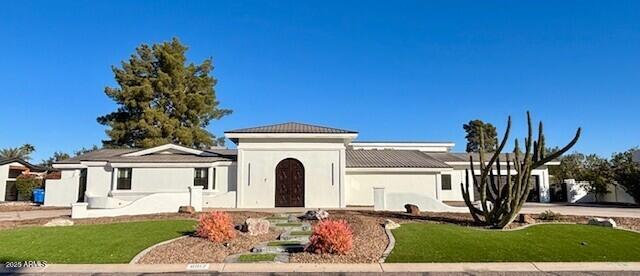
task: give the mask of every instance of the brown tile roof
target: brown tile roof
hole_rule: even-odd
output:
[[[269,125],[247,128],[237,129],[224,132],[227,133],[302,133],[325,134],[337,134],[358,133],[355,131],[326,127],[322,126],[306,124],[294,122],[289,122],[287,123]]]
[[[422,152],[415,150],[356,150],[348,149],[346,152],[346,166],[350,168],[449,168],[450,166],[441,161],[427,155]]]

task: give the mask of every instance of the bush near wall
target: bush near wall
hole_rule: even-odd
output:
[[[27,200],[32,200],[32,190],[43,186],[43,180],[33,175],[21,175],[16,178],[16,187],[18,191],[19,198]]]
[[[213,242],[221,242],[235,238],[236,234],[232,220],[228,213],[219,211],[215,211],[210,213],[202,215],[199,220],[196,232],[197,236],[207,239]]]
[[[353,246],[353,233],[351,228],[345,220],[323,220],[314,226],[312,234],[309,241],[308,251],[318,254],[326,253],[333,254],[344,254],[351,250]]]

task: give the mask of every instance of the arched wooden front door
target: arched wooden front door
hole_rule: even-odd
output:
[[[275,207],[304,207],[304,190],[305,186],[304,165],[299,161],[292,158],[288,158],[281,161],[276,167]]]

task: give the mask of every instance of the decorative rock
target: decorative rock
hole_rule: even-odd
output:
[[[522,223],[531,224],[535,224],[536,222],[536,221],[531,215],[527,214],[519,214],[518,218],[518,222]]]
[[[310,210],[306,212],[303,216],[303,219],[310,220],[321,220],[326,219],[329,217],[329,213],[328,212],[324,210],[319,209],[317,210]]]
[[[243,231],[249,233],[249,235],[254,236],[268,233],[269,231],[270,223],[269,221],[264,219],[248,218],[245,222],[244,224]]]
[[[192,206],[180,206],[178,211],[179,213],[194,214],[196,213],[195,208]]]
[[[411,204],[408,204],[404,205],[406,212],[412,215],[421,215],[420,210],[418,206]]]
[[[385,230],[386,229],[396,229],[400,227],[400,224],[397,223],[390,219],[386,219],[384,223]]]
[[[72,220],[61,218],[56,218],[49,221],[43,226],[48,227],[66,226],[70,226],[74,225],[74,222]]]
[[[299,220],[299,218],[297,216],[293,215],[289,215],[287,219],[288,222],[298,222]]]
[[[590,218],[588,222],[589,225],[593,225],[607,227],[616,228],[617,226],[616,222],[612,219],[611,218],[607,219],[603,218]]]

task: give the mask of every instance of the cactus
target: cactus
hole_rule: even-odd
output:
[[[525,139],[525,150],[522,154],[518,139],[515,139],[514,155],[506,154],[505,162],[501,163],[501,154],[507,142],[511,128],[511,117],[509,116],[505,133],[496,151],[492,153],[490,160],[485,159],[484,138],[483,130],[481,129],[479,160],[480,176],[476,178],[473,155],[469,157],[470,168],[466,170],[466,182],[461,184],[464,200],[474,220],[478,223],[494,228],[503,228],[512,222],[520,211],[528,196],[533,184],[530,180],[532,170],[539,167],[563,154],[576,144],[580,136],[581,128],[578,128],[573,139],[561,149],[545,155],[545,140],[542,121],[539,123],[537,140],[533,140],[533,130],[530,113],[527,111],[528,135]],[[470,182],[478,190],[480,206],[476,208],[470,199]],[[503,179],[503,172],[501,166],[506,163],[506,179]],[[495,169],[497,175],[493,174]],[[514,170],[515,174],[510,173]]]

